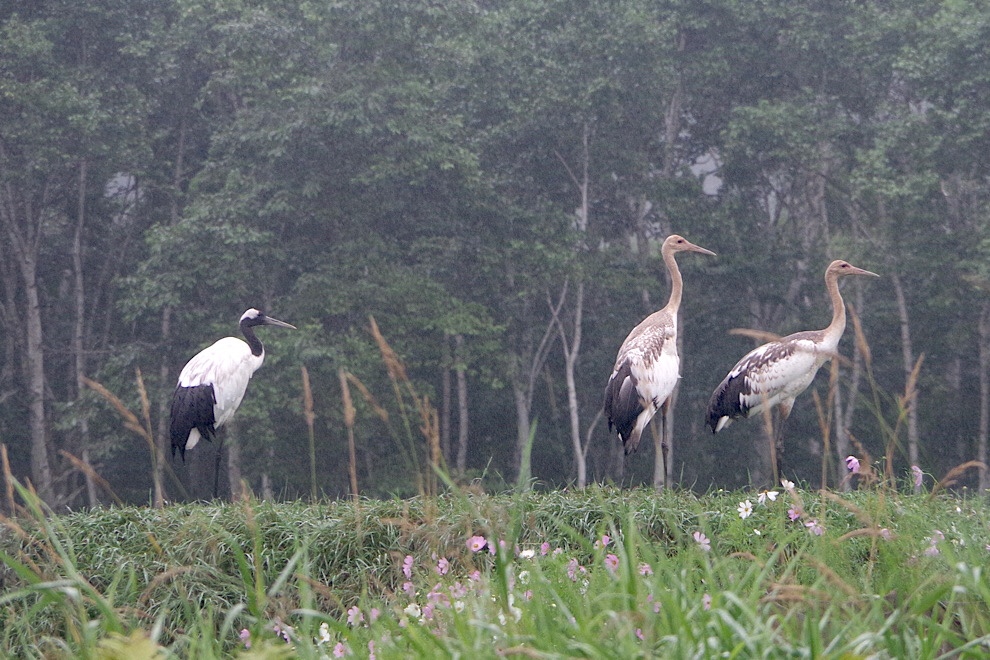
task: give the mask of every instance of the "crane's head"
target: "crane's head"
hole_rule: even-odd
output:
[[[842,260],[834,260],[828,267],[825,275],[826,279],[833,277],[840,277],[850,275],[862,275],[867,276],[880,277],[875,273],[853,266],[847,262]]]
[[[679,235],[673,234],[666,238],[661,249],[661,254],[684,251],[691,251],[716,257],[715,253],[692,243]]]
[[[293,329],[297,328],[292,325],[271,317],[267,316],[262,312],[256,309],[252,308],[244,312],[240,320],[240,325],[250,327],[265,325],[269,325]]]

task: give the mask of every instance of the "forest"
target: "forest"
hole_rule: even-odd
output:
[[[714,436],[704,423],[707,400],[730,367],[758,341],[732,329],[784,334],[826,327],[831,314],[822,276],[831,259],[842,259],[881,275],[842,283],[850,320],[836,359],[798,400],[785,430],[793,479],[813,485],[846,485],[844,456],[853,455],[903,474],[915,465],[936,479],[966,461],[986,461],[990,404],[990,5],[975,0],[753,1],[737,0],[405,0],[120,0],[0,3],[0,428],[4,467],[56,508],[210,498],[216,446],[203,443],[181,460],[168,452],[168,411],[179,370],[199,349],[236,332],[241,313],[255,307],[299,328],[259,330],[268,353],[223,441],[223,497],[242,483],[268,498],[371,496],[414,495],[434,443],[451,478],[493,490],[524,477],[540,489],[649,484],[700,490],[770,485],[767,440],[759,421],[740,422]],[[602,416],[602,396],[620,343],[642,318],[665,305],[670,288],[658,245],[674,232],[718,256],[680,255],[685,290],[680,315],[681,378],[671,412],[671,465],[659,468],[652,440],[627,457]],[[956,486],[984,490],[987,474],[969,469]]]

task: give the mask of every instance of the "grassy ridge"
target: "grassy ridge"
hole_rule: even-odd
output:
[[[990,557],[990,521],[982,500],[900,494],[884,488],[841,495],[793,490],[771,498],[752,492],[707,494],[591,488],[585,491],[492,495],[470,493],[397,501],[176,505],[163,509],[115,508],[46,517],[37,509],[1,527],[0,655],[24,657],[335,657],[334,651],[357,657],[442,657],[446,655],[548,657],[709,657],[719,654],[777,657],[804,656],[984,657],[990,650],[990,579],[983,568]]]

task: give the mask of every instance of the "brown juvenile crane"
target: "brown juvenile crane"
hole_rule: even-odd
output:
[[[772,426],[772,460],[775,484],[779,477],[779,459],[782,454],[782,427],[792,409],[796,397],[810,385],[819,368],[835,354],[846,324],[846,314],[838,283],[839,278],[848,275],[861,275],[877,277],[875,273],[855,267],[843,260],[835,260],[825,270],[825,285],[831,301],[833,314],[830,324],[824,330],[799,332],[765,344],[747,353],[730,371],[711,396],[707,412],[707,424],[716,434],[736,419],[752,417],[766,410],[775,411],[777,418]]]
[[[643,431],[659,410],[661,422],[665,425],[669,399],[679,379],[679,359],[677,348],[678,312],[682,295],[682,278],[675,260],[675,253],[689,251],[715,256],[714,252],[691,243],[679,235],[671,235],[662,243],[661,254],[671,279],[670,299],[665,307],[647,317],[631,331],[619,349],[614,368],[605,390],[604,411],[608,419],[610,429],[615,428],[627,454],[636,451]],[[667,465],[667,444],[661,443],[665,470]]]

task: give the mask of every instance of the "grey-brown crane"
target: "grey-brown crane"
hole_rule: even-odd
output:
[[[665,307],[647,317],[630,332],[619,349],[614,368],[605,390],[604,411],[608,419],[610,429],[615,428],[627,454],[636,451],[643,431],[657,412],[661,411],[661,422],[665,424],[669,399],[679,379],[679,356],[677,350],[678,313],[682,296],[682,278],[675,260],[676,252],[690,251],[715,256],[714,252],[696,245],[677,235],[671,235],[662,243],[661,254],[671,279],[670,299]],[[662,446],[665,469],[667,465],[667,447],[665,442]]]
[[[799,332],[765,344],[747,353],[730,371],[711,396],[707,412],[707,423],[714,433],[718,433],[736,419],[752,417],[766,410],[775,411],[777,418],[773,424],[772,442],[775,453],[773,464],[775,484],[779,476],[779,458],[782,454],[782,427],[792,409],[796,397],[810,385],[820,367],[835,354],[846,324],[846,314],[838,283],[839,278],[850,275],[878,276],[874,273],[852,266],[847,261],[835,260],[825,270],[825,284],[832,306],[832,320],[824,330]]]

